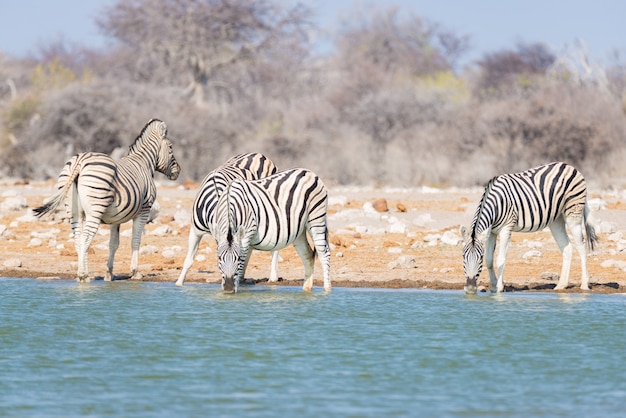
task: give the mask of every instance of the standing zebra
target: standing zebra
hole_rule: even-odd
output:
[[[303,262],[305,270],[304,291],[311,291],[313,283],[312,277],[316,253],[320,254],[324,280],[324,291],[331,292],[330,267],[330,254],[326,216],[328,199],[327,190],[319,177],[311,171],[304,169],[291,169],[255,181],[234,180],[220,197],[216,206],[217,230],[215,235],[217,242],[218,263],[222,276],[222,288],[228,292],[236,292],[240,281],[244,276],[249,259],[251,248],[267,251],[275,251],[293,244]],[[313,250],[307,239],[306,230],[308,230],[314,244]]]
[[[253,180],[263,178],[276,173],[276,166],[269,158],[259,153],[246,153],[237,155],[231,158],[222,165],[208,174],[204,179],[194,202],[192,210],[192,219],[188,242],[188,250],[180,276],[176,282],[176,286],[183,286],[186,276],[194,261],[202,237],[206,234],[214,235],[216,228],[215,208],[219,197],[224,191],[232,180],[236,179]],[[273,282],[278,281],[277,267],[278,261],[278,251],[273,251],[272,256],[272,262],[269,280]]]
[[[589,277],[587,269],[587,257],[582,228],[584,223],[587,237],[587,245],[592,251],[597,240],[595,230],[589,221],[590,211],[586,201],[586,183],[581,173],[570,165],[560,162],[554,162],[519,173],[496,176],[488,182],[475,214],[469,231],[464,227],[460,227],[464,242],[463,254],[464,260],[463,266],[466,279],[465,292],[475,293],[477,281],[482,269],[484,245],[486,245],[485,262],[489,271],[491,291],[503,292],[503,273],[506,255],[512,232],[534,232],[549,227],[562,253],[563,259],[561,274],[555,290],[566,289],[568,282],[573,249],[567,234],[566,224],[572,234],[574,243],[581,258],[582,272],[581,290],[589,290]],[[500,239],[500,247],[497,259],[498,274],[496,278],[493,266],[493,257],[498,235]]]
[[[55,210],[63,202],[71,189],[72,193],[72,226],[75,246],[78,256],[77,281],[89,281],[88,262],[88,248],[101,223],[111,225],[107,270],[104,280],[109,281],[113,279],[113,266],[114,256],[119,244],[119,232],[120,224],[133,220],[132,239],[131,278],[138,279],[142,277],[138,270],[138,253],[142,232],[150,217],[150,212],[157,194],[153,178],[155,171],[163,173],[171,180],[176,180],[181,169],[173,154],[171,142],[167,137],[167,128],[165,123],[153,118],[145,126],[130,148],[129,154],[117,161],[104,154],[91,152],[82,153],[74,156],[66,163],[59,176],[56,187],[59,191],[44,205],[33,210],[40,217]]]

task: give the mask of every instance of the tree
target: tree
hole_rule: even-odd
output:
[[[477,62],[480,72],[477,84],[477,95],[481,95],[494,93],[505,88],[516,84],[517,80],[514,78],[520,76],[543,75],[555,61],[556,58],[543,43],[538,43],[528,44],[524,43],[518,43],[515,49],[507,49],[492,53],[485,54],[482,59]]]
[[[205,104],[205,88],[223,90],[227,96],[231,95],[230,86],[223,84],[219,78],[219,73],[228,73],[237,63],[255,60],[258,55],[284,41],[304,43],[307,39],[306,29],[309,24],[309,10],[300,4],[288,9],[281,8],[277,3],[266,0],[121,0],[107,10],[98,24],[103,31],[136,53],[137,70],[142,79],[160,82],[166,81],[186,86],[186,90],[197,105]]]

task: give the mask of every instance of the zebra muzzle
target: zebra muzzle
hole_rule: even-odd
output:
[[[477,281],[478,277],[476,276],[472,278],[466,278],[466,283],[464,287],[465,292],[469,294],[473,294],[477,293]]]

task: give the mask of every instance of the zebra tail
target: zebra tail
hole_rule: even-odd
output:
[[[590,209],[586,201],[585,203],[583,215],[583,219],[586,231],[587,239],[587,246],[589,251],[594,251],[595,246],[598,242],[598,237],[596,233],[592,222],[593,222]]]
[[[49,201],[45,203],[41,206],[33,209],[34,215],[38,217],[54,212],[64,201],[67,194],[78,177],[80,172],[80,164],[75,164],[70,174],[67,178],[66,183],[61,187],[57,193],[53,195]]]

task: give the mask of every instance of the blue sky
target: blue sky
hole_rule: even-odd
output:
[[[342,21],[349,20],[357,9],[366,10],[386,7],[390,4],[396,4],[402,12],[414,13],[457,33],[470,35],[472,48],[465,61],[479,58],[485,53],[513,47],[517,41],[546,43],[556,54],[579,38],[585,42],[592,60],[607,64],[610,52],[617,49],[626,57],[626,1],[622,0],[397,0],[358,0],[354,1],[330,0],[304,1],[317,13],[319,26],[330,33],[339,29]],[[22,56],[36,52],[38,47],[50,40],[62,39],[90,46],[105,46],[107,41],[99,34],[94,21],[103,6],[113,4],[116,0],[19,0],[5,3],[0,9],[2,20],[0,27],[0,52],[7,55]]]

